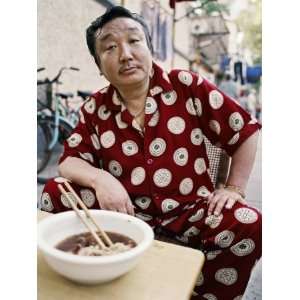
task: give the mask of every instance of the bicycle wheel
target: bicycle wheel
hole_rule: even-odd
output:
[[[51,139],[51,135],[49,129],[44,123],[40,123],[38,119],[37,128],[37,174],[44,170],[48,163],[50,159],[51,153],[52,152],[48,151],[48,146]]]
[[[64,140],[68,138],[73,130],[73,127],[65,121],[61,119],[59,123],[59,132],[58,139],[54,147],[51,152],[50,158],[46,168],[41,172],[39,174],[37,179],[38,183],[45,183],[51,178],[59,176],[58,171],[58,161],[60,157],[63,152],[63,144]],[[47,126],[50,131],[50,141],[52,140],[54,129],[55,127],[53,118],[49,117],[47,117],[42,120],[42,123],[46,126]]]

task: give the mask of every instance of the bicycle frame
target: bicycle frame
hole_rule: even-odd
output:
[[[49,150],[53,150],[58,140],[59,134],[59,125],[61,121],[63,121],[65,122],[73,128],[74,128],[74,126],[70,121],[59,114],[59,110],[57,109],[55,109],[54,120],[54,125],[55,125],[53,133],[54,133],[52,138],[49,144],[48,149]],[[58,97],[55,97],[55,105],[58,105]]]
[[[69,120],[61,115],[59,109],[59,105],[60,101],[59,97],[55,96],[54,99],[54,110],[47,108],[49,109],[51,113],[50,117],[52,117],[54,121],[53,135],[47,149],[48,151],[52,151],[58,141],[59,135],[59,126],[61,122],[65,122],[66,123],[72,128],[74,128],[75,127],[73,123]],[[44,114],[47,115],[45,112],[38,112],[38,115]]]

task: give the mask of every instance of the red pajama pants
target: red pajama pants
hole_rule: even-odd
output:
[[[210,300],[241,300],[243,293],[246,288],[252,268],[261,255],[261,214],[254,208],[238,203],[230,210],[223,209],[221,216],[207,216],[207,206],[206,202],[200,202],[196,204],[198,209],[196,214],[190,217],[195,221],[194,228],[200,233],[188,239],[187,246],[201,245],[201,250],[205,253],[206,259],[203,269],[197,280],[191,300],[195,300],[203,299]],[[40,209],[54,213],[66,211],[71,209],[69,203],[61,194],[57,187],[59,179],[49,181],[45,186],[40,202]],[[72,183],[74,189],[81,197],[89,208],[100,209],[99,205],[92,190]]]

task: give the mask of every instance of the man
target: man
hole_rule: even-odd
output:
[[[148,222],[153,228],[190,246],[202,248],[208,258],[195,288],[193,299],[240,299],[246,286],[253,265],[261,254],[261,214],[245,204],[244,193],[255,155],[259,125],[239,106],[223,94],[213,85],[199,75],[184,70],[173,70],[168,74],[152,61],[151,42],[146,26],[140,17],[121,7],[113,7],[87,29],[87,45],[101,73],[106,77],[110,85],[96,93],[82,106],[80,122],[66,142],[64,152],[60,160],[59,171],[64,178],[55,178],[46,184],[41,200],[42,209],[51,212],[58,212],[70,209],[67,201],[57,189],[57,183],[69,179],[88,207],[106,209],[134,215]],[[223,147],[233,159],[226,187],[215,191],[209,175],[208,162],[203,135]]]

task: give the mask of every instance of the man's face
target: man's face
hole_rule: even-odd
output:
[[[96,33],[96,52],[98,63],[99,61],[101,71],[108,81],[117,88],[126,87],[140,83],[149,77],[152,66],[152,56],[147,44],[145,35],[141,24],[129,18],[117,18],[104,25],[100,31]]]

